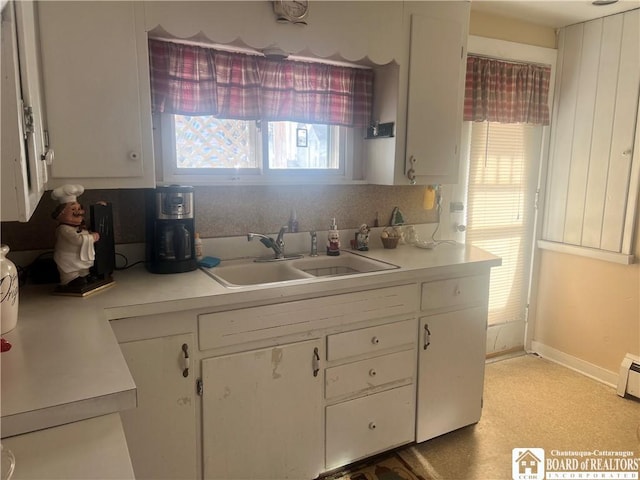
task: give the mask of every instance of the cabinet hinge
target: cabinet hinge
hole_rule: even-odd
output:
[[[482,396],[481,399],[481,410],[483,407],[484,403],[483,399],[484,400]]]
[[[196,381],[196,392],[198,396],[202,396],[203,394],[203,382],[201,378],[198,378]]]
[[[540,188],[537,188],[535,193],[534,206],[535,210],[538,210],[539,206]]]

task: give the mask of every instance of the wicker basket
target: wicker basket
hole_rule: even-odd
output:
[[[397,247],[399,241],[399,237],[386,237],[388,238],[381,237],[381,240],[385,249],[393,249]]]

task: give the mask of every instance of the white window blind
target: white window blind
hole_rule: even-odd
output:
[[[489,325],[524,320],[527,301],[531,249],[533,237],[535,193],[543,128],[539,126],[482,122],[472,122],[471,128],[470,157],[468,187],[468,204],[466,241],[502,258],[502,266],[492,269],[489,300]]]

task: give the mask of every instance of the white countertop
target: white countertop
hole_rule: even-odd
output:
[[[122,480],[135,478],[120,417],[115,413],[40,431],[33,432],[3,440],[3,448],[11,450],[15,458],[15,468],[12,478],[16,480],[32,479],[36,480],[49,479],[115,479]]]
[[[54,285],[30,285],[20,289],[19,317],[17,327],[2,337],[12,344],[12,349],[0,355],[2,438],[136,407],[135,386],[109,323],[113,319],[235,304],[324,295],[339,291],[372,287],[387,283],[415,279],[417,275],[437,275],[441,271],[454,275],[457,268],[466,270],[473,265],[482,268],[500,265],[500,259],[478,248],[461,245],[442,244],[431,251],[404,245],[392,250],[377,249],[357,253],[397,265],[398,269],[337,278],[319,278],[298,280],[285,286],[264,286],[227,289],[200,270],[181,274],[159,275],[150,274],[141,266],[114,273],[115,285],[91,296],[82,298],[51,295]]]

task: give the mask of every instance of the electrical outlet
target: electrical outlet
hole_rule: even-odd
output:
[[[464,211],[464,206],[463,202],[450,202],[450,212],[452,213],[456,212],[460,212]]]

